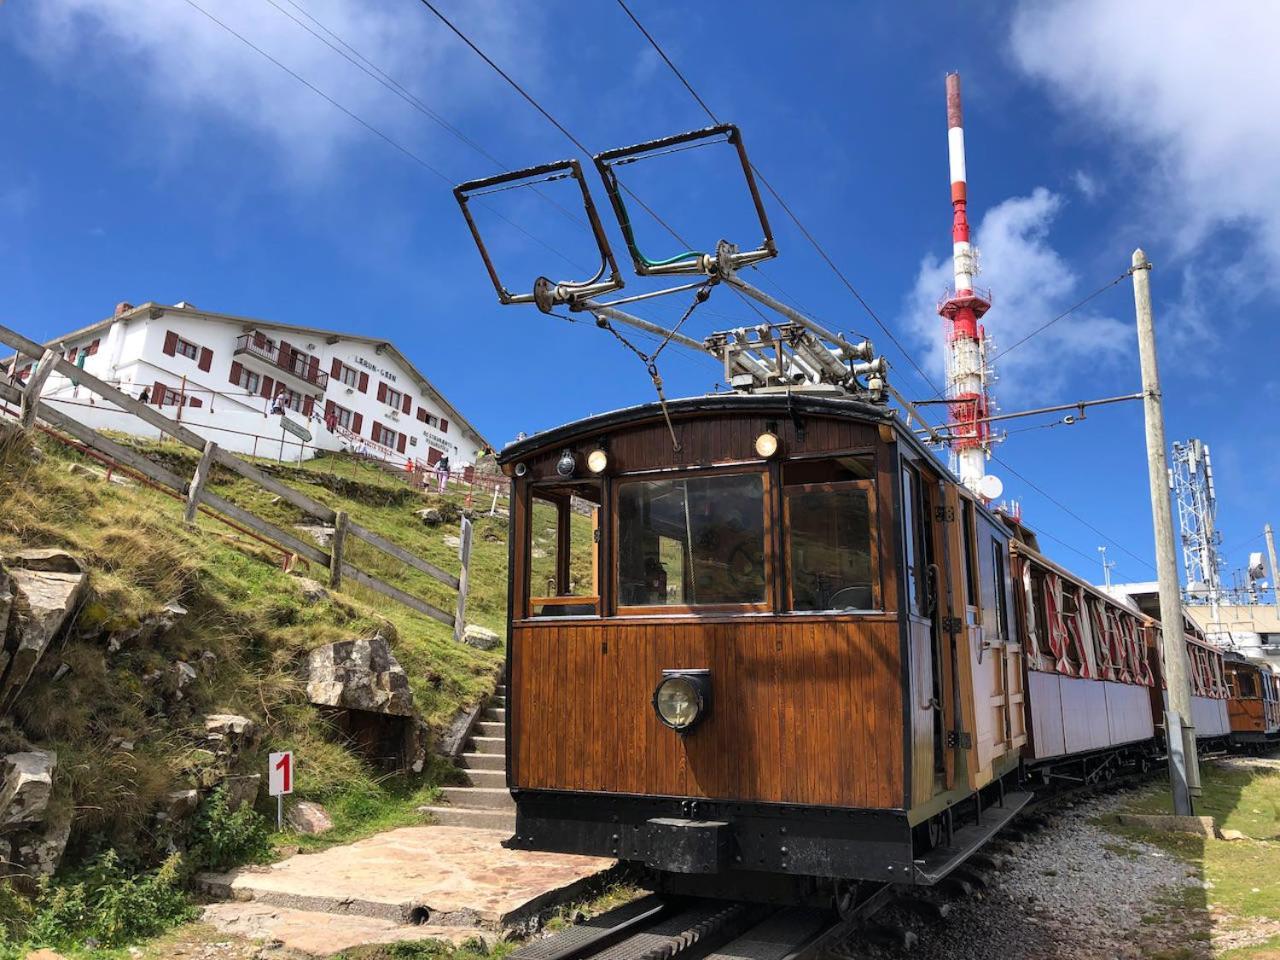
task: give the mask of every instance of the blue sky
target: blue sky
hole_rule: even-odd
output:
[[[1262,2],[1217,6],[1073,0],[1040,4],[886,4],[745,2],[726,9],[654,0],[632,6],[720,117],[740,124],[753,159],[929,376],[941,382],[941,323],[932,308],[949,276],[950,225],[943,74],[963,73],[971,210],[994,307],[986,319],[999,351],[1123,272],[1139,244],[1151,257],[1171,439],[1200,436],[1214,449],[1228,569],[1242,567],[1266,520],[1277,521],[1279,334],[1269,309],[1280,289],[1280,134],[1271,100],[1280,72],[1268,40],[1280,25],[1280,10]],[[190,301],[206,309],[378,334],[395,341],[494,442],[653,396],[641,364],[601,331],[497,303],[448,190],[452,183],[497,171],[493,162],[427,115],[429,110],[508,168],[576,155],[572,145],[415,0],[47,0],[0,5],[0,84],[8,92],[0,175],[0,281],[3,322],[42,338],[103,318],[117,301]],[[440,2],[441,8],[592,151],[704,125],[706,117],[614,2]],[[1098,408],[1082,425],[1023,430],[1038,421],[1016,422],[993,467],[1060,561],[1098,580],[1097,546],[1107,542],[1118,580],[1154,578],[1140,407]],[[995,397],[1005,411],[1135,391],[1138,385],[1131,288],[1127,279],[1003,358]],[[628,182],[696,245],[755,240],[729,156],[705,150],[627,171]],[[841,329],[870,336],[892,361],[896,385],[913,398],[933,393],[775,205],[769,207],[781,253],[760,282]],[[508,194],[493,205],[527,235],[482,211],[513,287],[543,273],[564,276],[591,257],[580,228],[534,194]],[[661,367],[671,395],[706,392],[718,377],[713,362],[670,349]],[[393,95],[298,24],[323,26],[413,93],[417,107]],[[719,289],[688,323],[695,336],[756,319],[735,296]],[[246,39],[414,155],[392,146],[244,43]],[[1017,471],[1098,529],[1084,525],[1011,472]],[[673,302],[646,314],[668,323],[686,304]],[[194,1],[244,38],[209,20]]]

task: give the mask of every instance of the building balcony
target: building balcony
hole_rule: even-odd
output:
[[[279,372],[285,373],[306,386],[322,392],[328,387],[329,374],[320,370],[318,358],[294,348],[283,342],[277,343],[256,331],[237,337],[234,355],[251,357],[263,361]]]

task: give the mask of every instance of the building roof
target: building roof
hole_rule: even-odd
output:
[[[310,335],[328,340],[341,339],[369,344],[396,360],[417,379],[419,387],[448,413],[450,421],[459,425],[479,439],[484,447],[492,449],[491,445],[475,426],[461,414],[394,344],[384,339],[363,335],[202,310],[184,302],[180,305],[168,305],[149,301],[45,342],[45,346],[51,346],[83,337],[108,328],[115,322],[143,316],[154,319],[163,313],[239,324],[250,327],[265,327]],[[11,353],[0,361],[5,364],[13,357]]]

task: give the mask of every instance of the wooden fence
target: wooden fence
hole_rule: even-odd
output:
[[[329,571],[329,584],[337,589],[345,578],[377,592],[453,628],[455,638],[460,639],[465,626],[468,570],[472,538],[470,521],[463,517],[460,550],[461,567],[458,576],[443,570],[352,520],[344,511],[338,511],[277,480],[175,420],[67,361],[59,352],[48,348],[0,325],[0,342],[38,361],[25,384],[0,383],[0,397],[20,409],[19,423],[24,430],[31,430],[37,418],[111,460],[186,498],[185,521],[192,524],[201,504]],[[40,392],[53,371],[73,378],[96,394],[185,445],[202,453],[192,477],[188,480],[41,401]],[[230,470],[268,490],[307,515],[333,527],[334,533],[327,554],[322,548],[268,522],[206,489],[210,471],[214,464]],[[343,558],[348,538],[356,538],[458,592],[455,611],[451,614],[353,566]]]

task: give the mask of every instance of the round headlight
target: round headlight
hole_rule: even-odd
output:
[[[526,475],[528,469],[526,464],[522,462],[515,464],[514,470],[515,476],[522,477]]]
[[[559,476],[566,478],[570,477],[574,472],[576,465],[576,461],[572,451],[565,449],[556,464],[556,471]]]
[[[779,443],[777,436],[770,432],[766,432],[759,435],[755,441],[755,451],[761,457],[767,459],[771,457],[777,452]]]
[[[598,448],[593,450],[588,454],[587,461],[587,466],[591,473],[596,474],[600,474],[606,469],[608,462],[608,456],[604,449]]]
[[[681,732],[691,729],[707,711],[709,704],[709,688],[708,679],[704,673],[673,672],[666,675],[656,688],[653,699],[654,707],[659,719],[666,725]]]

